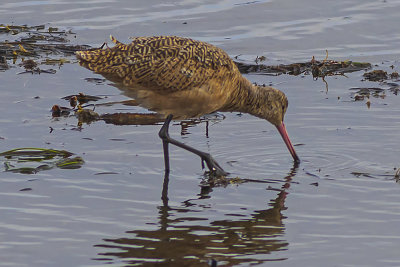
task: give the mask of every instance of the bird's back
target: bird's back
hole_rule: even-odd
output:
[[[95,72],[103,75],[108,79],[127,87],[133,87],[137,85],[170,92],[185,90],[202,87],[208,83],[220,83],[221,80],[232,79],[232,75],[237,75],[238,71],[234,63],[222,49],[207,43],[187,38],[172,36],[156,36],[154,37],[140,37],[133,39],[132,43],[126,45],[117,41],[114,37],[110,37],[115,44],[112,48],[90,50],[77,52],[77,56],[80,61],[81,65]]]

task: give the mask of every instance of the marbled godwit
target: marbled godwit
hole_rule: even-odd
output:
[[[201,157],[210,170],[223,175],[227,174],[210,155],[188,146],[169,137],[168,130],[169,124],[172,119],[182,119],[190,117],[196,117],[217,111],[235,111],[247,113],[266,120],[276,126],[294,160],[298,163],[299,159],[290,140],[283,122],[284,116],[288,106],[288,101],[284,93],[272,87],[262,87],[254,85],[241,75],[236,65],[222,49],[207,43],[186,38],[171,36],[145,37],[134,38],[131,44],[125,45],[111,36],[111,40],[116,44],[111,48],[75,52],[81,65],[97,73],[114,82],[116,86],[143,106],[160,114],[166,119],[159,133],[163,141],[166,171],[169,172],[168,143],[173,144],[190,151]]]

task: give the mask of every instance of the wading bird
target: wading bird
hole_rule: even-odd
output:
[[[75,52],[81,65],[115,83],[116,86],[142,106],[162,116],[165,121],[158,135],[163,141],[165,169],[169,173],[169,161],[168,144],[173,144],[189,151],[201,157],[211,171],[218,175],[228,175],[210,155],[171,138],[168,133],[169,125],[172,119],[180,120],[197,117],[217,111],[226,112],[234,111],[247,113],[266,120],[276,126],[295,162],[299,162],[299,158],[296,153],[287,133],[283,120],[288,106],[288,101],[284,93],[274,88],[254,85],[241,74],[235,64],[225,51],[215,46],[204,42],[186,38],[171,36],[137,37],[128,45],[121,43],[111,36],[115,46],[111,48],[103,48]]]

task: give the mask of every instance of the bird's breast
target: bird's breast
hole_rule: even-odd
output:
[[[149,88],[142,85],[138,84],[132,87],[125,88],[118,86],[123,92],[123,94],[136,100],[140,106],[163,115],[173,114],[175,119],[185,119],[198,117],[220,110],[226,101],[226,95],[219,91],[212,90],[209,85],[205,85],[198,87],[185,90],[176,91],[160,90],[160,88]]]

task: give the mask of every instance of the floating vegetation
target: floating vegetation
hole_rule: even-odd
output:
[[[396,72],[391,73],[390,76],[391,79],[399,79],[400,76],[398,72],[394,71]]]
[[[104,114],[100,115],[100,118],[109,124],[120,125],[154,125],[164,121],[166,119],[165,118],[155,113],[113,113],[111,114]]]
[[[389,92],[393,93],[394,95],[398,95],[398,93],[400,89],[400,85],[396,83],[390,82],[381,82],[380,84],[384,86],[384,85],[389,86],[389,88],[371,87],[358,87],[350,88],[351,92],[351,98],[355,101],[364,101],[368,108],[370,108],[371,104],[371,100],[373,96],[373,98],[378,98],[385,99],[387,95],[386,93]]]
[[[388,79],[388,76],[386,71],[380,70],[372,70],[374,71],[364,73],[363,76],[366,80],[373,81],[382,81]]]
[[[68,116],[73,109],[67,107],[63,107],[58,105],[53,105],[52,110],[51,108],[52,116],[55,117]]]
[[[62,99],[64,99],[70,102],[71,106],[75,107],[77,102],[79,102],[79,104],[82,104],[87,103],[91,101],[97,101],[102,99],[102,97],[96,96],[88,95],[81,93],[79,93],[79,94],[62,97]]]
[[[340,61],[328,60],[328,51],[325,58],[323,61],[317,61],[313,55],[311,60],[307,62],[287,64],[274,65],[270,65],[258,64],[260,62],[265,60],[265,57],[257,57],[255,61],[256,64],[249,64],[241,62],[235,61],[241,73],[258,73],[268,75],[273,75],[275,76],[283,74],[294,75],[296,76],[301,74],[306,75],[312,74],[314,79],[315,78],[337,75],[343,75],[347,73],[364,70],[371,68],[371,64],[364,62],[355,62],[348,60],[344,61]]]
[[[59,156],[64,158],[69,157],[74,154],[73,153],[63,150],[58,150],[39,148],[19,148],[11,150],[0,153],[0,157],[1,156],[8,158],[17,157],[24,157],[29,159],[33,159],[33,158],[41,160],[48,159],[50,159],[56,156]]]
[[[397,168],[397,171],[395,167],[396,172],[394,176],[397,183],[398,182],[400,181],[400,168]]]
[[[62,97],[62,99],[69,101],[72,108],[55,105],[51,108],[52,116],[54,117],[69,116],[72,111],[78,119],[78,125],[82,125],[84,123],[89,124],[98,120],[102,120],[109,124],[120,125],[153,125],[164,121],[164,117],[155,113],[123,113],[101,114],[101,115],[94,111],[94,107],[102,105],[110,105],[117,104],[132,105],[136,106],[137,104],[135,100],[131,100],[116,102],[101,103],[97,105],[89,104],[84,106],[83,104],[104,99],[101,97],[79,93],[79,94]]]
[[[63,150],[59,150],[40,148],[18,148],[0,153],[0,157],[2,157],[4,162],[5,171],[26,174],[33,174],[45,170],[49,170],[54,168],[67,169],[75,169],[79,168],[84,164],[84,160],[80,157],[73,157],[72,159],[73,153]]]
[[[328,76],[344,76],[348,73],[364,70],[371,68],[371,64],[366,62],[354,62],[349,60],[343,61],[328,60],[328,52],[326,49],[326,55],[324,60],[320,61],[316,60],[314,56],[307,62],[287,64],[273,65],[269,66],[269,65],[258,64],[258,62],[264,61],[266,57],[257,57],[255,61],[256,64],[249,64],[235,61],[241,73],[253,73],[276,76],[284,74],[297,76],[300,75],[312,75],[314,80],[322,79],[326,86],[326,91],[328,91],[328,84],[324,78]]]
[[[84,79],[86,80],[86,81],[91,83],[100,84],[104,84],[106,81],[106,79],[101,78],[97,78],[89,77]]]
[[[351,172],[351,174],[358,178],[362,177],[373,178],[373,177],[370,173],[358,172]]]
[[[10,68],[9,67],[9,66],[5,57],[0,55],[0,71],[4,71]]]
[[[399,74],[396,71],[389,74],[385,71],[381,70],[377,69],[379,70],[372,70],[374,71],[364,73],[363,76],[366,79],[364,80],[373,81],[377,81],[382,82],[386,80],[396,80],[399,78]]]
[[[79,105],[77,110],[75,113],[75,115],[78,119],[79,124],[85,123],[89,124],[92,122],[100,119],[100,115],[94,111],[90,109],[84,109]]]
[[[99,115],[92,110],[88,109],[83,109],[81,105],[88,102],[93,101],[97,101],[103,98],[102,97],[87,95],[82,93],[78,93],[80,94],[62,97],[62,99],[69,101],[71,108],[58,105],[53,105],[51,109],[52,115],[54,117],[69,116],[71,112],[75,112],[75,114],[78,118],[81,123],[85,122],[86,124],[99,119]]]
[[[74,45],[70,44],[70,37],[75,35],[71,30],[57,28],[44,25],[33,26],[21,25],[10,25],[0,24],[0,71],[4,71],[15,65],[19,61],[21,61],[20,66],[25,68],[25,71],[20,73],[30,73],[34,74],[47,73],[53,74],[57,70],[50,69],[42,70],[39,65],[56,65],[60,66],[70,61],[64,57],[74,56],[75,51],[89,49],[88,45]],[[40,63],[34,60],[40,58]]]
[[[377,98],[385,98],[386,94],[385,93],[385,89],[376,87],[363,88],[359,87],[353,87],[355,88],[350,88],[350,90],[355,91],[352,95],[352,98],[356,101],[361,101],[365,99],[365,98],[369,98],[371,96]]]

